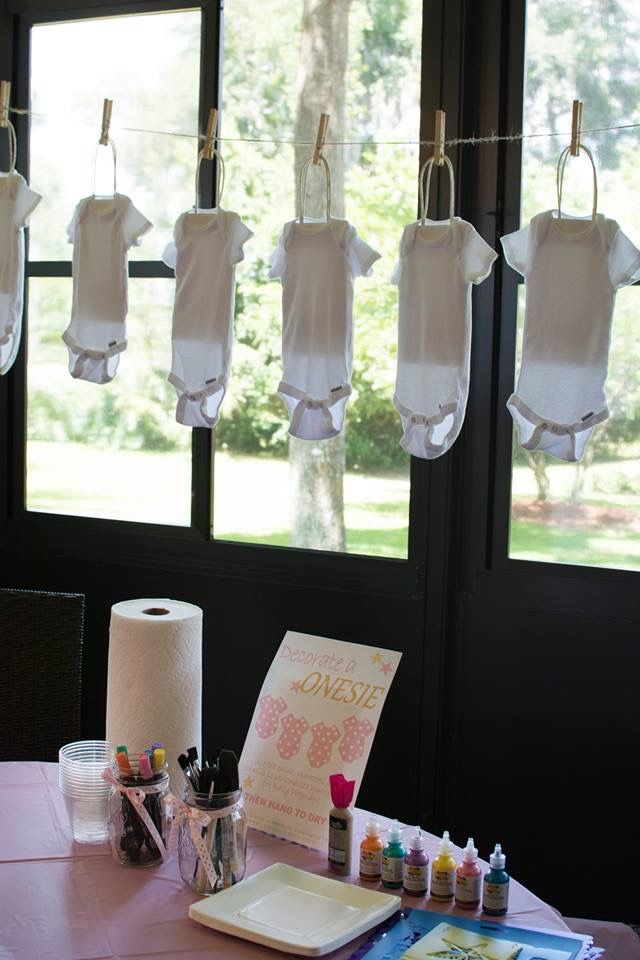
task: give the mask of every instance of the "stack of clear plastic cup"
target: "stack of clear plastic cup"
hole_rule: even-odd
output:
[[[113,745],[106,741],[88,740],[74,742],[61,747],[59,751],[59,787],[64,797],[73,833],[74,840],[80,843],[103,843],[108,841],[107,806],[111,785],[102,778],[103,771],[112,765],[114,754]]]

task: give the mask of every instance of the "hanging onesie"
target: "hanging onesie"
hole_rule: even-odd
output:
[[[560,221],[553,210],[534,216],[528,226],[502,238],[505,257],[510,266],[525,277],[526,301],[522,358],[517,386],[507,405],[518,430],[520,444],[527,450],[546,452],[562,460],[574,462],[581,459],[594,427],[609,417],[604,388],[607,372],[611,325],[616,290],[640,278],[640,253],[615,222],[598,213],[588,220],[563,216]]]
[[[410,455],[433,460],[448,451],[459,434],[464,418],[468,395],[471,339],[472,284],[480,284],[489,274],[497,253],[478,235],[472,225],[453,215],[453,177],[449,160],[445,157],[450,173],[450,218],[441,222],[423,218],[405,227],[401,238],[399,256],[392,279],[399,289],[397,373],[394,404],[402,420],[403,434],[400,444]]]
[[[167,246],[163,254],[163,261],[176,271],[176,288],[172,330],[172,367],[169,379],[177,391],[176,420],[186,426],[215,428],[224,395],[231,358],[235,294],[235,266],[244,259],[243,245],[253,234],[235,213],[219,208],[186,212],[179,217],[174,228],[174,241]]]
[[[69,370],[72,377],[100,384],[110,382],[115,377],[120,355],[127,347],[125,322],[127,311],[128,264],[127,252],[132,245],[138,245],[141,236],[153,226],[134,206],[127,196],[116,194],[106,198],[92,196],[79,201],[67,230],[69,242],[73,244],[73,296],[71,321],[62,337],[69,352]]]
[[[269,277],[282,279],[283,330],[282,337],[283,377],[278,389],[288,409],[290,435],[305,440],[320,440],[336,436],[342,429],[348,397],[350,393],[353,352],[353,290],[355,276],[371,276],[373,263],[381,256],[358,236],[356,229],[346,221],[331,217],[331,186],[329,166],[321,155],[326,178],[326,220],[304,218],[304,188],[311,158],[303,163],[300,175],[299,200],[300,218],[284,225],[276,250],[271,259]]]
[[[12,170],[6,174],[0,174],[0,375],[8,372],[15,360],[19,348],[22,323],[24,276],[24,229],[30,215],[41,200],[41,196],[29,188],[21,175]]]

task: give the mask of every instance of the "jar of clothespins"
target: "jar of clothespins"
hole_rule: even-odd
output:
[[[165,799],[169,790],[169,776],[167,763],[149,772],[148,764],[140,770],[140,763],[130,755],[128,759],[128,769],[123,769],[122,765],[115,764],[104,772],[103,777],[112,784],[107,809],[109,840],[114,858],[122,864],[138,866],[155,866],[167,858],[166,844],[167,822]]]
[[[243,879],[246,867],[247,821],[241,789],[224,793],[198,793],[186,784],[183,801],[173,801],[174,823],[172,829],[177,832],[177,841],[179,868],[182,879],[196,892],[203,895],[212,894],[231,886]]]

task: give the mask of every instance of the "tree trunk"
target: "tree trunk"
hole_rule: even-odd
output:
[[[327,140],[343,140],[345,136],[345,83],[348,49],[348,29],[350,0],[304,0],[297,84],[295,139],[313,141],[316,135],[320,113],[330,113]],[[344,552],[345,542],[343,481],[345,464],[344,430],[338,437],[316,442],[289,437],[289,456],[291,483],[291,528],[290,541],[292,546]],[[327,147],[324,152],[331,169],[332,185],[332,215],[344,217],[344,164],[343,147]],[[305,216],[325,217],[325,186],[322,168],[318,166],[308,172]],[[302,163],[312,152],[313,147],[297,145],[295,149],[295,187],[297,192],[299,170]]]
[[[534,473],[537,489],[537,501],[542,503],[547,501],[549,493],[550,484],[548,476],[546,472],[546,462],[545,455],[541,453],[534,453],[524,449],[524,454],[528,464]]]

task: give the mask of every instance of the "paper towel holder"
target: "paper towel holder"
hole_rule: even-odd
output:
[[[167,615],[171,612],[168,609],[159,607],[152,607],[146,609],[142,611],[143,614],[153,616],[160,616]]]

